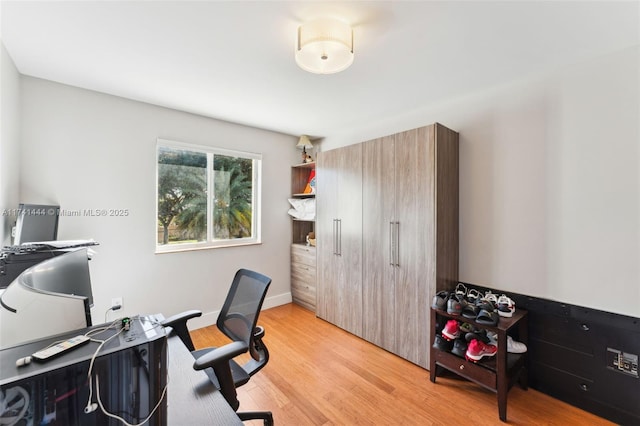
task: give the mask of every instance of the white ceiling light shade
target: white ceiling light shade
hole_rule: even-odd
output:
[[[309,72],[319,74],[333,74],[344,70],[352,64],[354,59],[353,44],[353,31],[349,25],[339,20],[328,18],[322,18],[301,25],[298,29],[295,59],[299,67]]]

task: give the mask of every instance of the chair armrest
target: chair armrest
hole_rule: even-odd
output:
[[[248,346],[243,342],[235,341],[210,351],[196,359],[193,366],[194,370],[201,370],[213,366],[222,362],[228,363],[229,360],[239,355],[248,351]]]
[[[186,324],[188,320],[202,315],[202,312],[198,310],[190,310],[171,316],[160,323],[164,327],[171,327],[176,334],[178,335],[190,352],[196,350],[192,341]]]

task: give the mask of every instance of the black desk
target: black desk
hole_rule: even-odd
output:
[[[168,425],[239,425],[243,424],[237,415],[228,404],[220,392],[216,389],[203,371],[197,371],[193,369],[194,359],[177,335],[169,335],[168,340],[169,385],[168,390]]]
[[[192,370],[194,359],[178,337],[171,335],[165,338],[165,330],[160,327],[150,327],[151,322],[132,320],[130,335],[121,334],[105,345],[96,359],[95,368],[100,369],[100,380],[106,381],[111,377],[126,383],[155,375],[156,381],[162,384],[159,388],[147,389],[142,388],[139,395],[156,403],[164,385],[164,367],[160,368],[154,361],[163,357],[166,345],[168,386],[166,394],[166,411],[162,406],[151,425],[242,425],[240,419],[203,371]],[[62,406],[58,413],[70,424],[83,424],[91,420],[96,413],[86,415],[82,412],[88,398],[88,387],[86,381],[89,362],[99,344],[92,342],[45,363],[32,363],[23,367],[16,367],[15,360],[29,355],[53,342],[85,333],[100,326],[93,327],[0,350],[0,386],[4,390],[18,385],[31,390],[32,395],[45,395],[53,388],[46,382],[52,382],[57,389],[56,404],[65,386],[55,386],[59,379],[76,394],[76,401]],[[51,408],[45,406],[46,397],[32,397],[33,404],[39,405],[33,409],[35,421]],[[149,367],[140,372],[132,373],[139,357],[146,357],[146,363]],[[116,333],[112,330],[101,335],[97,338],[104,339]],[[118,401],[117,391],[111,391],[111,398],[116,393],[114,401]],[[119,421],[112,420],[107,424],[120,425]],[[142,413],[148,413],[151,409],[142,409]],[[75,410],[78,414],[69,414],[69,410]],[[108,392],[102,399],[109,399]],[[95,391],[91,400],[96,400]],[[143,350],[132,351],[135,347]],[[125,354],[120,357],[113,354]]]

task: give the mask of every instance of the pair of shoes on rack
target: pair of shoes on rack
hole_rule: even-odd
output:
[[[492,357],[496,355],[497,351],[497,346],[490,343],[485,343],[477,339],[472,339],[468,344],[467,349],[465,353],[465,358],[469,361],[473,362],[477,362],[486,357]]]
[[[513,353],[518,354],[527,352],[527,347],[524,343],[516,341],[509,335],[507,337],[507,353]],[[486,334],[491,344],[498,346],[497,337],[497,333],[491,331],[487,331]]]

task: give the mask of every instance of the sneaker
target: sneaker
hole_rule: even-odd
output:
[[[497,347],[498,345],[498,338],[497,333],[489,330],[486,330],[486,335],[489,341],[488,343],[489,343]]]
[[[460,357],[464,357],[468,347],[467,343],[465,339],[461,337],[460,337],[454,340],[453,347],[451,350],[451,353]]]
[[[524,343],[516,341],[510,336],[508,336],[507,339],[507,352],[512,353],[523,353],[527,352],[527,347]]]
[[[448,352],[451,351],[452,346],[452,342],[449,341],[444,338],[440,335],[435,335],[433,347],[440,350]]]
[[[471,303],[475,303],[479,298],[480,300],[481,296],[480,292],[476,289],[472,289],[469,289],[467,293],[467,300]]]
[[[470,341],[467,350],[465,354],[465,358],[469,361],[475,362],[480,361],[483,357],[488,356],[488,357],[495,356],[497,352],[497,346],[490,344],[486,344],[476,339]]]
[[[505,295],[501,295],[497,300],[497,309],[500,316],[505,317],[512,317],[515,310],[515,302],[511,299]]]
[[[451,315],[460,315],[462,311],[463,307],[462,303],[454,296],[456,295],[451,295],[448,301],[447,302],[447,313]]]
[[[452,319],[448,321],[442,331],[442,336],[447,340],[454,340],[460,336],[460,332],[459,325],[457,321]]]
[[[449,293],[445,291],[440,291],[433,297],[432,306],[435,309],[442,310],[446,310],[447,306],[447,300],[449,296]]]
[[[463,299],[467,294],[467,289],[465,285],[463,283],[459,282],[456,287],[455,290],[455,295],[457,296],[461,296]]]
[[[484,300],[491,303],[494,307],[497,305],[498,296],[490,291],[487,291],[484,296],[483,299]]]

